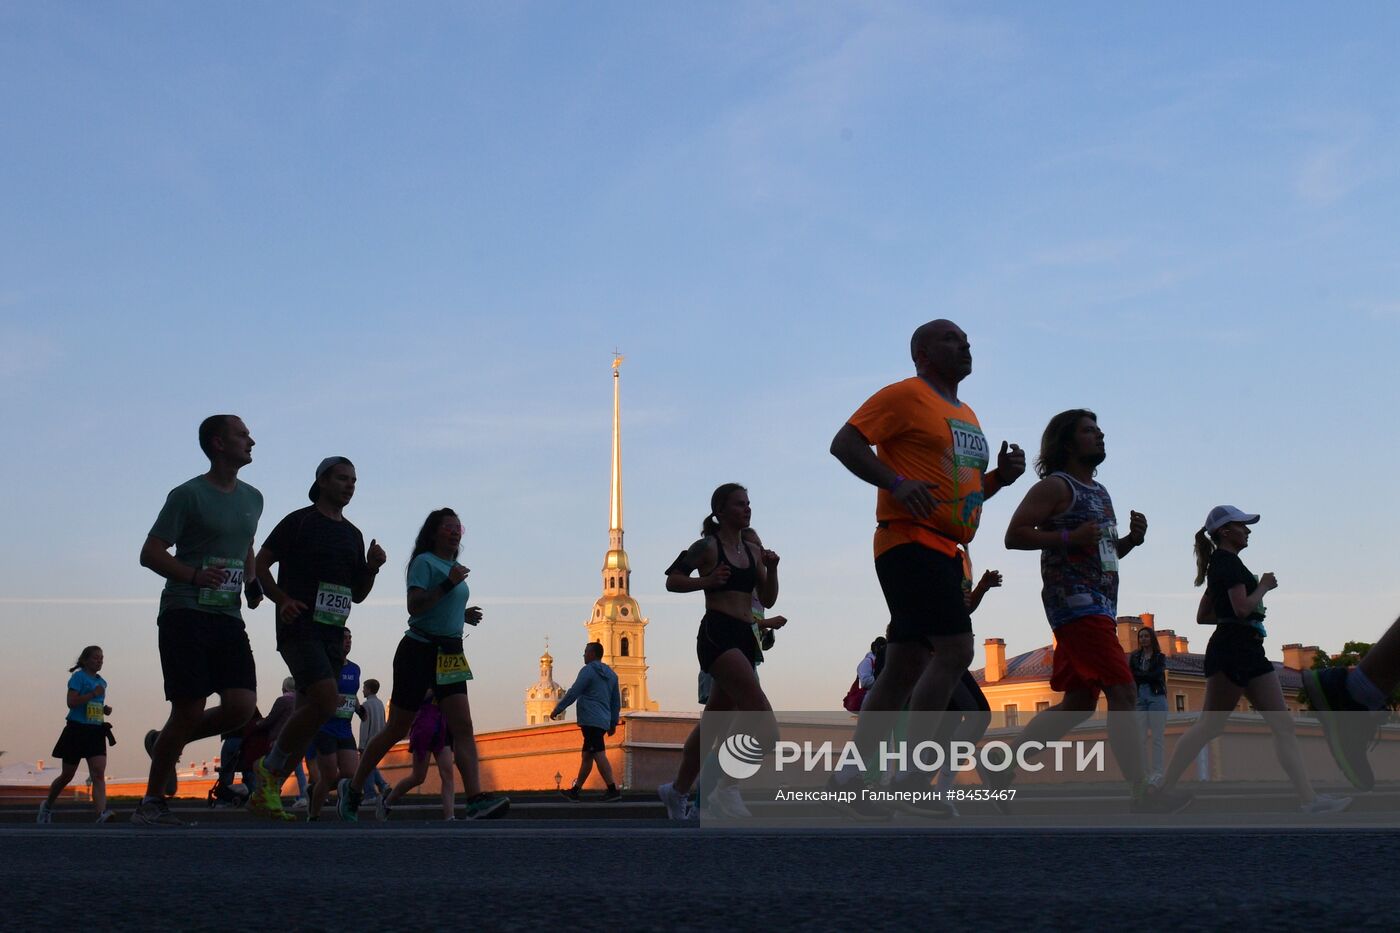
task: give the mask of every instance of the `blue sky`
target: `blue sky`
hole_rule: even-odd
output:
[[[777,707],[833,709],[886,615],[869,560],[874,496],[825,453],[832,434],[870,392],[909,373],[907,334],[929,317],[953,317],[971,334],[976,369],[963,388],[990,436],[1033,448],[1049,415],[1068,406],[1097,409],[1110,447],[1101,475],[1119,507],[1148,513],[1149,544],[1125,562],[1120,612],[1153,611],[1200,649],[1208,633],[1192,623],[1190,534],[1218,501],[1265,513],[1246,561],[1283,584],[1270,599],[1271,642],[1339,643],[1377,634],[1398,606],[1388,525],[1396,513],[1393,354],[1400,336],[1400,256],[1393,246],[1400,163],[1400,92],[1391,67],[1400,14],[1388,5],[1185,4],[1163,7],[925,4],[516,4],[505,6],[305,4],[216,8],[175,4],[0,4],[0,409],[6,429],[0,615],[6,759],[43,757],[58,732],[66,667],[84,643],[104,645],[119,737],[112,772],[140,771],[139,734],[161,715],[153,614],[160,583],[135,558],[167,489],[201,470],[194,425],[216,409],[240,412],[259,443],[245,477],[267,495],[263,531],[302,502],[314,463],[332,452],[355,459],[361,487],[349,514],[401,566],[426,511],[451,504],[468,520],[465,560],[487,621],[468,643],[480,727],[516,725],[547,633],[567,683],[606,549],[610,351],[623,350],[627,543],[648,628],[652,691],[666,709],[692,709],[699,598],[663,594],[661,569],[696,534],[713,486],[734,479],[749,485],[758,529],[783,556],[781,610],[793,619],[762,673]],[[990,503],[973,557],[1008,576],[975,620],[978,637],[1003,636],[1013,654],[1047,642],[1034,554],[1003,552],[999,541],[1023,485]],[[383,681],[404,614],[392,574],[355,615],[358,662]],[[267,703],[283,673],[267,608],[249,616]]]

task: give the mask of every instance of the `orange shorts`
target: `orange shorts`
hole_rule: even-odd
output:
[[[1097,695],[1103,687],[1133,683],[1134,679],[1124,651],[1117,638],[1116,621],[1106,616],[1092,615],[1079,618],[1064,624],[1055,630],[1057,641],[1053,654],[1051,689],[1060,692],[1091,690]]]

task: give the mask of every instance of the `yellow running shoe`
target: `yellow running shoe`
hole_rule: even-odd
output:
[[[263,757],[259,758],[252,767],[256,780],[256,787],[247,801],[247,808],[254,813],[270,820],[287,822],[296,820],[296,816],[284,810],[279,792],[284,779],[267,771]]]

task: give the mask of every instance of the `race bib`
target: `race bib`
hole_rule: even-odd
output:
[[[1102,570],[1106,572],[1119,572],[1116,523],[1109,523],[1100,527],[1099,550],[1099,556]]]
[[[91,724],[101,724],[104,720],[104,704],[101,702],[87,702],[85,711],[87,722]]]
[[[987,441],[981,429],[975,424],[955,419],[948,419],[952,442],[953,464],[955,468],[970,468],[985,473],[989,463],[989,450]]]
[[[206,558],[203,564],[203,569],[215,568],[227,571],[226,580],[217,588],[203,588],[199,590],[198,601],[199,605],[223,608],[238,607],[240,602],[240,595],[244,582],[244,561],[239,559],[225,558]]]
[[[448,653],[440,650],[436,659],[436,684],[444,685],[465,682],[474,678],[464,654],[460,652]]]
[[[340,627],[345,625],[352,607],[352,593],[350,588],[328,583],[320,583],[316,596],[313,618],[318,623]]]
[[[336,711],[335,716],[341,719],[353,719],[357,705],[355,694],[340,694],[340,703]]]

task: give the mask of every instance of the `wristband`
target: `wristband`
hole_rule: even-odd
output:
[[[438,588],[445,595],[451,592],[457,584],[451,581],[450,576],[440,583]]]
[[[892,493],[905,481],[905,477],[901,475],[897,475],[895,479],[888,490]]]

